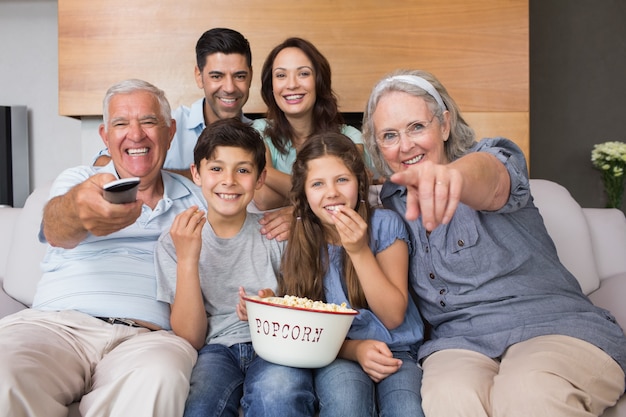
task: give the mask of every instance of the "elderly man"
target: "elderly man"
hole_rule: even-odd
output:
[[[182,416],[189,385],[189,377],[198,354],[188,342],[169,331],[169,306],[156,300],[155,273],[153,257],[156,240],[170,226],[176,214],[192,206],[204,206],[204,201],[198,189],[184,177],[161,170],[176,127],[169,104],[161,89],[141,80],[127,80],[112,86],[105,95],[103,108],[104,122],[100,127],[100,134],[113,159],[105,167],[80,166],[64,171],[52,185],[51,198],[44,210],[41,238],[49,243],[48,251],[42,264],[43,274],[31,308],[0,320],[0,416],[67,416],[67,404],[80,400],[80,411],[83,416]],[[136,202],[113,204],[104,199],[103,185],[116,178],[140,177]]]
[[[248,41],[240,32],[227,28],[213,28],[203,33],[197,41],[195,49],[196,55],[196,64],[194,70],[196,85],[204,91],[204,96],[189,107],[182,105],[173,112],[172,117],[176,120],[177,128],[164,164],[165,169],[184,175],[191,179],[190,166],[193,162],[194,148],[199,136],[205,127],[218,120],[229,118],[238,118],[247,123],[253,122],[243,115],[243,107],[247,102],[253,74],[251,49]],[[104,148],[95,156],[94,165],[100,166],[108,163],[110,150]]]

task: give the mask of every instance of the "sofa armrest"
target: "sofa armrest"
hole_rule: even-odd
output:
[[[578,280],[584,293],[588,294],[600,287],[599,274],[596,267],[596,260],[590,235],[590,227],[587,221],[582,208],[573,198],[566,188],[552,181],[540,179],[530,179],[530,186],[534,201],[544,221],[546,228],[556,247],[559,258],[563,264]]]
[[[594,254],[596,261],[596,267],[600,280],[626,272],[626,218],[623,212],[617,209],[612,209],[584,208],[583,211],[588,222]]]
[[[49,186],[36,188],[27,199],[16,221],[14,234],[9,252],[3,284],[4,291],[11,297],[25,305],[31,306],[38,282],[41,277],[41,270],[40,263],[44,256],[47,245],[40,243],[38,237],[40,226],[42,220],[43,208],[48,199],[49,193]]]
[[[6,269],[9,252],[13,242],[13,233],[18,216],[21,210],[20,208],[4,207],[0,207],[0,230],[2,231],[0,234],[0,286],[1,286],[3,279],[6,275]]]
[[[26,306],[9,296],[1,287],[0,290],[0,318],[7,316],[7,315],[15,313],[26,308]]]

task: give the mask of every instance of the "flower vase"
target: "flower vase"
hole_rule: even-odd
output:
[[[603,171],[603,181],[605,189],[607,196],[607,201],[606,208],[614,208],[621,209],[623,196],[624,192],[624,175],[615,176],[610,170],[606,170],[608,171]]]
[[[621,209],[624,190],[624,179],[626,172],[626,143],[617,141],[609,141],[603,143],[594,145],[591,154],[591,159],[593,166],[602,172],[602,178],[608,199],[606,207]]]

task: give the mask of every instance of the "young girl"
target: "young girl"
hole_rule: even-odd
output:
[[[326,367],[315,370],[315,382],[320,408],[320,415],[362,416],[375,415],[378,404],[380,416],[422,416],[420,389],[421,371],[416,362],[416,351],[423,339],[423,322],[408,291],[408,233],[400,216],[389,210],[371,208],[367,201],[369,184],[367,171],[361,153],[352,141],[340,133],[329,132],[315,135],[303,144],[293,165],[291,199],[294,211],[290,237],[281,266],[284,282],[279,284],[278,293],[293,295],[340,304],[345,301],[351,307],[359,310],[336,360]]]

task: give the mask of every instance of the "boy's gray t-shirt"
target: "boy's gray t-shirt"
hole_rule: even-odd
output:
[[[236,306],[239,302],[238,288],[242,286],[248,294],[257,294],[259,289],[270,288],[276,291],[280,263],[286,242],[279,242],[274,239],[268,239],[259,232],[262,225],[258,224],[263,214],[247,213],[246,219],[239,233],[234,237],[225,239],[216,236],[210,224],[206,222],[202,232],[202,246],[199,264],[199,272],[205,308],[208,317],[209,329],[206,343],[219,343],[227,346],[251,341],[248,323],[239,319],[236,313]],[[157,300],[173,304],[176,286],[176,253],[169,231],[162,234],[155,249],[155,262],[157,281]]]

